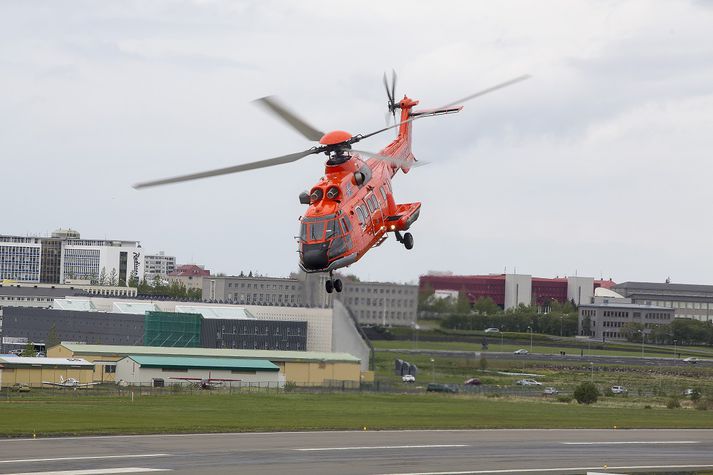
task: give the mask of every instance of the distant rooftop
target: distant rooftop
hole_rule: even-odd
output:
[[[688,292],[713,293],[713,285],[691,284],[665,283],[647,282],[623,282],[614,286],[614,289],[638,290],[645,291],[647,290],[661,292]]]
[[[148,302],[120,302],[113,302],[112,309],[112,313],[118,313],[131,314],[144,315],[148,311],[159,311],[158,306],[152,303]]]
[[[91,300],[85,299],[66,299],[68,298],[63,299],[54,299],[53,306],[54,309],[63,310],[81,311],[96,312],[97,310],[94,304]]]
[[[17,356],[13,357],[0,357],[0,363],[7,367],[18,366],[58,366],[81,367],[94,367],[93,363],[91,363],[79,358],[57,358],[35,357],[24,357]]]
[[[163,368],[190,369],[204,369],[254,371],[279,371],[279,367],[268,360],[262,359],[232,358],[208,357],[166,356],[130,355],[126,357],[144,367]]]
[[[230,307],[198,306],[177,305],[174,310],[178,313],[190,313],[199,314],[208,319],[232,319],[241,320],[254,319],[255,317],[243,307],[234,306]]]
[[[290,351],[234,349],[198,348],[158,347],[144,346],[109,345],[96,345],[62,342],[62,346],[76,355],[106,355],[119,356],[140,355],[202,357],[243,358],[266,359],[272,361],[311,361],[318,362],[322,361],[329,362],[361,362],[357,357],[347,353],[316,352],[308,351]]]

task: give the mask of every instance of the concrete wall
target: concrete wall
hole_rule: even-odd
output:
[[[64,379],[74,378],[83,383],[88,383],[93,381],[93,374],[91,366],[87,368],[37,367],[9,368],[6,367],[0,371],[0,387],[7,387],[19,383],[27,384],[33,387],[43,387],[47,388],[52,387],[41,383],[44,381],[55,382],[59,383],[61,375]]]
[[[530,305],[532,304],[532,275],[510,274],[506,274],[505,279],[505,285],[504,308],[506,309],[519,306],[519,304]]]
[[[284,370],[286,381],[290,382],[294,382],[300,385],[310,384],[321,385],[328,381],[346,381],[358,383],[361,375],[360,366],[355,363],[324,363],[316,362],[304,363],[284,362]]]
[[[369,368],[371,350],[368,344],[364,340],[348,310],[340,301],[335,299],[333,303],[332,342],[331,352],[344,352],[353,355],[361,360],[361,370],[366,372]]]
[[[577,305],[590,303],[594,293],[594,279],[590,277],[567,277],[567,299],[574,302]]]

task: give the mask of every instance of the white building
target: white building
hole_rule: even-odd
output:
[[[219,379],[223,386],[233,386],[254,385],[276,387],[284,387],[285,379],[278,366],[268,360],[243,358],[170,356],[130,355],[117,362],[116,369],[116,380],[125,382],[130,385],[136,385],[140,384],[158,386],[210,383],[214,380],[217,385]]]
[[[144,275],[144,261],[141,247],[138,241],[80,239],[78,231],[69,229],[58,229],[49,237],[0,236],[0,279],[21,282],[60,284],[66,281],[89,280],[94,284],[119,286],[126,285],[131,277],[135,276],[140,280]]]
[[[157,277],[163,280],[167,280],[168,274],[174,272],[176,269],[176,260],[175,256],[167,256],[162,250],[158,254],[146,255],[144,259],[144,275],[146,280],[150,282]]]

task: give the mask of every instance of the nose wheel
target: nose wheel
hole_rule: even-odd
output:
[[[413,248],[414,244],[414,239],[411,233],[407,232],[403,235],[398,231],[396,231],[395,234],[396,238],[398,242],[403,244],[407,250],[411,250]]]
[[[334,291],[338,293],[342,293],[343,285],[341,279],[333,279],[330,273],[329,279],[325,283],[325,288],[326,292],[330,294]]]

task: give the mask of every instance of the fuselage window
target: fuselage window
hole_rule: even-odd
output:
[[[370,203],[371,201],[372,212],[379,210],[379,206],[378,201],[375,195],[371,195],[369,198]]]
[[[351,231],[351,225],[349,219],[345,218],[342,218],[342,226],[345,233],[347,233]]]
[[[387,203],[387,195],[383,187],[380,187],[380,190],[384,200],[384,203]]]
[[[366,224],[366,217],[364,212],[361,207],[357,206],[356,209],[356,213],[360,224],[363,228]]]
[[[302,241],[306,240],[307,236],[307,225],[304,223],[302,223],[301,226],[300,236]]]
[[[367,208],[369,211],[369,213],[373,213],[375,211],[369,197],[368,196],[365,200]]]

